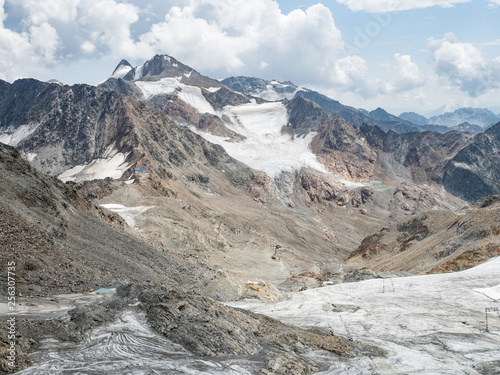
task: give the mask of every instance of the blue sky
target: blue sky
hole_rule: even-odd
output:
[[[497,30],[500,13],[500,0],[330,0],[321,2],[288,0],[152,0],[0,0],[0,78],[11,82],[20,77],[32,77],[43,80],[55,78],[67,84],[82,83],[96,84],[106,79],[123,57],[137,66],[158,53],[171,55],[204,74],[216,78],[240,75],[291,81],[298,85],[315,89],[346,104],[370,110],[380,106],[396,114],[410,109],[423,114],[442,106],[451,109],[458,107],[489,107],[500,113],[500,34]]]

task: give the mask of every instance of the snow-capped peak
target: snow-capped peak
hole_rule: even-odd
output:
[[[122,59],[113,72],[111,76],[111,78],[113,78],[117,79],[122,78],[129,72],[133,69],[132,65],[127,61]]]

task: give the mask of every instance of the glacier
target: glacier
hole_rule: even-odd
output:
[[[289,300],[272,304],[265,304],[252,300],[227,303],[231,306],[246,309],[307,329],[322,329],[367,345],[374,345],[386,351],[386,356],[375,356],[336,360],[323,353],[311,353],[312,357],[321,362],[330,363],[329,370],[320,374],[358,374],[362,373],[393,374],[475,374],[492,373],[500,367],[500,317],[497,312],[490,312],[486,332],[485,309],[499,307],[500,285],[500,258],[496,258],[469,270],[454,273],[387,279],[375,279],[354,283],[345,283],[294,293]]]

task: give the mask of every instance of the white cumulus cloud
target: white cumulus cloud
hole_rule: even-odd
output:
[[[432,53],[433,65],[436,72],[439,76],[446,77],[450,82],[469,94],[472,97],[477,97],[490,89],[499,87],[500,71],[500,63],[499,58],[489,61],[485,60],[480,49],[470,43],[460,43],[453,33],[448,33],[441,39],[429,38],[427,44],[428,50]]]
[[[3,21],[4,21],[6,17],[4,9],[5,1],[6,0],[0,0],[0,28],[3,28]]]
[[[28,19],[32,24],[37,25],[53,20],[65,22],[71,22],[75,20],[77,13],[77,6],[80,0],[42,0],[44,1],[36,0],[8,0],[9,4],[20,6],[24,8],[28,15],[29,19]]]
[[[167,53],[203,71],[218,70],[231,74],[238,72],[242,74],[257,74],[259,69],[276,74],[276,78],[293,76],[301,70],[306,81],[315,80],[323,73],[330,71],[343,45],[340,31],[336,27],[330,9],[318,3],[304,10],[295,10],[286,15],[282,14],[277,3],[272,0],[193,0],[183,7],[173,7],[166,16],[164,21],[153,25],[151,31],[141,36],[136,50],[143,55],[146,50],[151,55],[155,53]]]
[[[80,35],[89,39],[82,44],[82,49],[86,52],[93,51],[92,45],[102,53],[114,56],[122,56],[130,53],[134,48],[134,42],[131,37],[130,26],[138,20],[139,8],[131,4],[118,2],[114,0],[80,0],[78,4],[78,31]]]
[[[337,2],[347,5],[352,11],[384,12],[399,11],[438,6],[443,7],[451,7],[456,4],[469,2],[471,0],[421,0],[417,1],[399,0],[337,0]]]
[[[16,32],[4,27],[3,23],[7,16],[4,10],[5,0],[0,0],[0,79],[10,80],[25,76],[27,71],[32,70],[41,70],[45,65],[54,63],[56,56],[56,52],[60,44],[59,36],[56,30],[52,26],[47,23],[42,23],[38,25],[33,25],[23,32]]]
[[[397,52],[394,56],[395,63],[393,68],[394,74],[394,78],[386,87],[386,92],[389,94],[395,94],[412,90],[421,87],[426,83],[420,72],[418,65],[412,61],[410,55],[402,55]]]

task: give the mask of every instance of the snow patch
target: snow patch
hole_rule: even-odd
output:
[[[100,206],[105,208],[120,215],[126,222],[130,227],[136,229],[136,219],[142,214],[155,206],[144,206],[128,207],[118,204],[101,204]]]
[[[127,65],[122,65],[124,66],[120,66],[112,75],[111,78],[120,79],[118,78],[122,78],[132,69],[131,67]]]
[[[134,77],[134,80],[138,80],[138,79],[142,78],[143,70],[143,66],[138,66],[136,69]]]
[[[470,166],[464,163],[452,161],[452,164],[457,168],[468,170],[472,170]]]
[[[0,134],[0,142],[7,144],[11,146],[15,147],[23,140],[35,132],[38,127],[41,123],[36,123],[32,122],[32,123],[25,125],[21,125],[16,128],[10,127],[5,131]]]
[[[64,182],[71,181],[77,182],[84,181],[88,181],[98,179],[103,179],[109,177],[116,179],[120,178],[125,171],[130,168],[129,164],[124,162],[129,154],[115,153],[111,156],[104,159],[94,159],[91,163],[84,165],[78,165],[65,171],[57,177]]]
[[[31,162],[35,159],[37,155],[36,153],[30,153],[32,152],[28,153],[27,153],[26,157],[29,162]]]
[[[198,87],[187,85],[180,83],[181,77],[172,78],[168,77],[157,81],[136,81],[135,83],[142,91],[146,99],[148,99],[156,95],[163,94],[172,94],[176,93],[179,98],[196,109],[200,113],[205,113],[216,114],[216,112],[209,102],[204,97],[200,88]]]
[[[281,88],[292,87],[292,86],[280,83],[276,81],[272,81],[271,84],[266,85],[266,89],[258,92],[254,92],[249,95],[253,96],[258,97],[268,101],[278,101],[286,99],[290,100],[294,98],[294,97],[298,91],[302,90],[304,89],[300,87],[296,87],[293,92],[278,92],[275,88]]]
[[[229,155],[251,167],[266,172],[271,178],[284,171],[297,171],[304,167],[308,167],[326,173],[326,169],[317,159],[316,155],[309,149],[309,144],[317,133],[311,133],[304,137],[293,137],[289,134],[282,134],[282,129],[287,123],[287,111],[283,103],[271,103],[257,104],[255,102],[234,107],[229,106],[224,108],[223,115],[231,121],[225,125],[231,130],[246,137],[242,142],[232,142],[228,139],[199,131],[193,127],[191,129],[201,135],[210,142],[221,145]]]
[[[220,87],[209,87],[211,88],[206,88],[206,90],[212,93],[214,93],[220,90],[222,88]]]
[[[178,87],[180,87],[180,77],[174,78],[167,77],[162,79],[158,81],[138,81],[134,82],[139,88],[143,93],[146,99],[148,99],[155,95],[162,94],[173,94]]]
[[[205,98],[202,93],[201,89],[198,87],[181,84],[180,87],[181,91],[178,93],[178,97],[196,109],[201,114],[205,113],[216,114],[215,110],[211,105]]]

